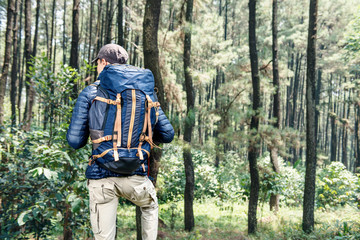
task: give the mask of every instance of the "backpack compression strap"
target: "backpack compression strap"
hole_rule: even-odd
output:
[[[116,103],[117,109],[116,114],[115,125],[114,123],[113,139],[114,157],[115,161],[118,161],[119,159],[117,148],[119,147],[120,149],[121,145],[121,105],[121,97],[120,93],[117,94]]]

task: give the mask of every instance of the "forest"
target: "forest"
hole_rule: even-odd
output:
[[[113,43],[123,46],[129,54],[128,64],[152,70],[155,80],[155,86],[161,107],[175,129],[175,137],[172,142],[153,149],[150,156],[150,173],[159,202],[159,239],[360,239],[360,0],[246,0],[116,0],[6,0],[0,0],[0,184],[0,239],[94,239],[89,218],[89,196],[85,174],[91,149],[91,143],[78,150],[72,149],[65,140],[74,106],[81,91],[97,80],[96,64],[91,63],[103,45]],[[127,200],[121,199],[117,211],[117,239],[141,239],[140,210]]]

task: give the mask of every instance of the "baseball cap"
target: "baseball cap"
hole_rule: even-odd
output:
[[[99,59],[104,59],[108,62],[112,64],[117,63],[121,64],[125,64],[127,62],[128,58],[128,54],[126,50],[122,47],[120,45],[114,44],[106,44],[100,49],[98,54],[96,58],[92,61],[92,63],[96,62]]]

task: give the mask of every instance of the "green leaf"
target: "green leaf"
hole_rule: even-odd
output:
[[[26,222],[28,219],[28,213],[32,211],[31,210],[27,210],[27,211],[22,212],[19,216],[17,220],[17,221],[19,225],[19,226],[23,226]]]

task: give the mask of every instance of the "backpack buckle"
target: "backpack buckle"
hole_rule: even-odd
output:
[[[88,160],[89,161],[88,165],[90,166],[94,163],[95,159],[94,160],[92,155],[91,155]]]

